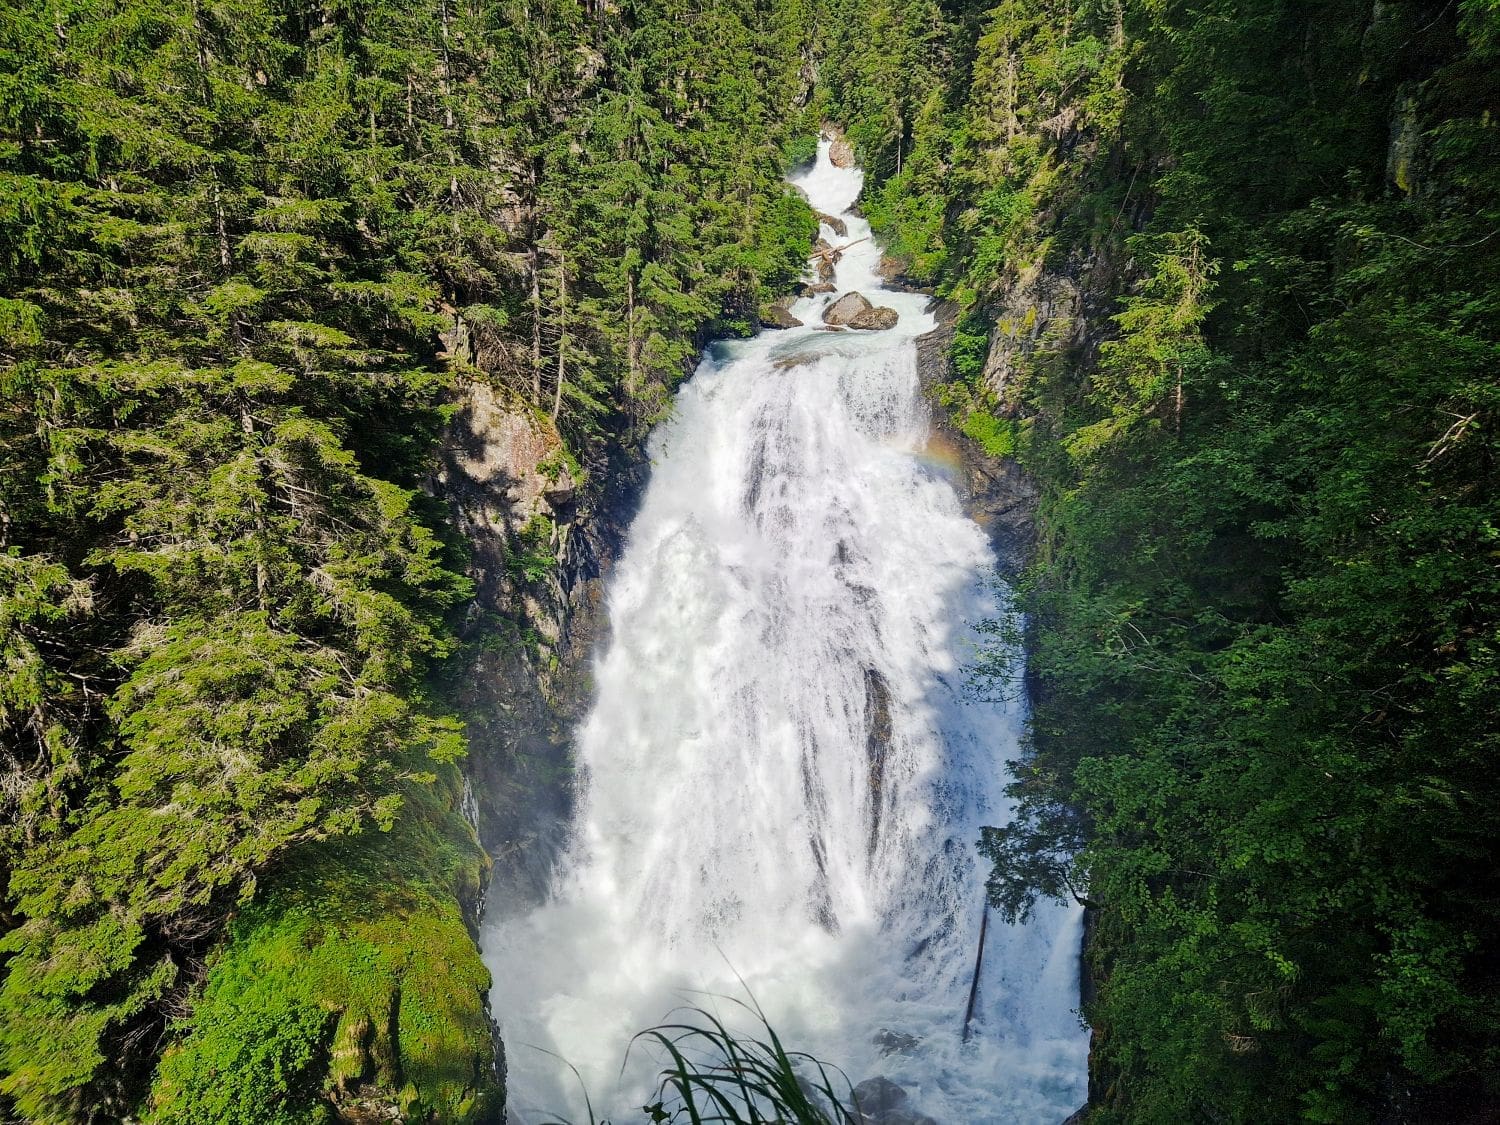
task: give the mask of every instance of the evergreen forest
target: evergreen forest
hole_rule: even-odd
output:
[[[504,1120],[503,1059],[476,940],[493,862],[468,812],[476,716],[460,683],[475,659],[476,562],[434,471],[468,385],[487,386],[557,451],[541,472],[599,505],[708,346],[751,334],[805,275],[819,217],[784,177],[813,156],[820,127],[847,137],[866,175],[861,205],[902,284],[934,294],[946,350],[932,408],[987,457],[1017,461],[1036,488],[1035,551],[970,675],[976,693],[1029,693],[1029,733],[1010,788],[1019,812],[980,840],[996,915],[1015,922],[1049,896],[1088,907],[1081,1012],[1093,1031],[1086,1122],[1488,1122],[1500,1115],[1500,1],[1484,0],[355,0],[6,0],[0,8],[0,1121],[218,1123]],[[531,523],[508,544],[515,627],[565,554],[554,526]]]

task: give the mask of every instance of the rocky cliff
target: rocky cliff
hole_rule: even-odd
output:
[[[544,893],[549,866],[568,824],[570,784],[569,738],[591,695],[591,660],[604,630],[603,577],[620,550],[647,471],[640,450],[610,442],[587,467],[572,463],[551,420],[500,385],[471,378],[461,385],[432,488],[452,508],[455,528],[467,542],[476,592],[462,630],[464,652],[455,669],[455,701],[465,717],[469,746],[467,766],[477,830],[484,847],[497,861],[494,894],[530,900]]]

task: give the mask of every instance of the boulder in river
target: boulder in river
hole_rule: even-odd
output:
[[[856,1119],[864,1125],[937,1125],[932,1118],[914,1112],[907,1106],[908,1096],[906,1090],[899,1085],[881,1075],[864,1081],[854,1088],[853,1097]]]
[[[899,316],[895,310],[888,307],[878,306],[859,313],[848,321],[848,328],[873,331],[890,329],[899,322]]]
[[[844,137],[835,137],[830,147],[829,157],[832,164],[839,168],[853,168],[855,161],[853,147]]]
[[[821,224],[830,227],[838,237],[848,237],[847,223],[840,217],[819,212],[817,216]]]
[[[920,1044],[921,1040],[916,1036],[882,1027],[872,1038],[872,1042],[880,1049],[880,1053],[885,1056],[896,1054],[911,1054]]]
[[[763,327],[782,329],[801,327],[803,322],[791,314],[790,307],[796,298],[792,295],[786,295],[769,304],[761,307],[758,318]]]
[[[815,243],[810,257],[815,267],[820,284],[833,284],[835,277],[835,266],[842,256],[841,250],[835,249],[824,239],[820,237]]]
[[[832,303],[822,314],[824,324],[842,326],[850,326],[854,318],[873,309],[871,302],[859,292],[850,292]]]

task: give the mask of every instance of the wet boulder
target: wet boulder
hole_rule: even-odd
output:
[[[815,267],[819,284],[832,284],[835,279],[835,267],[842,257],[842,251],[831,246],[825,239],[819,238],[814,245],[813,252],[810,259]]]
[[[848,237],[847,223],[840,217],[819,212],[817,216],[821,224],[827,226],[839,237]]]
[[[911,1109],[908,1104],[908,1094],[901,1086],[882,1076],[877,1076],[864,1081],[854,1088],[853,1101],[857,1120],[863,1125],[937,1125],[934,1120]]]
[[[872,1042],[879,1048],[882,1055],[888,1056],[894,1054],[911,1054],[920,1044],[920,1039],[914,1035],[882,1027],[872,1038]]]
[[[879,306],[871,308],[856,315],[848,321],[848,328],[873,331],[890,329],[899,322],[899,316],[896,311],[888,307]]]
[[[836,137],[831,143],[829,155],[830,161],[835,167],[847,169],[853,167],[855,163],[854,150],[848,140],[842,137]]]
[[[793,315],[789,307],[793,298],[784,297],[768,305],[762,307],[759,313],[759,321],[762,326],[775,329],[785,329],[801,327],[804,323]]]
[[[874,307],[864,295],[858,292],[851,292],[835,300],[821,315],[825,324],[843,327],[851,326],[854,319],[861,315],[872,311]]]

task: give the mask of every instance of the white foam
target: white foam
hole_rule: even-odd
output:
[[[901,314],[896,329],[872,333],[816,331],[825,297],[804,298],[792,310],[809,325],[717,347],[679,394],[673,418],[652,438],[653,476],[609,590],[612,641],[596,666],[597,702],[576,737],[580,792],[573,834],[545,905],[510,917],[498,902],[484,944],[496,980],[492,1000],[507,1043],[512,1120],[532,1123],[558,1111],[584,1117],[575,1079],[549,1051],[578,1067],[598,1115],[633,1120],[652,1085],[652,1065],[620,1066],[631,1036],[686,1002],[735,1011],[701,992],[744,997],[743,980],[785,1041],[843,1068],[854,1081],[880,1073],[908,1087],[916,1107],[947,1125],[997,1121],[1054,1124],[1084,1101],[1087,1035],[1076,1017],[1079,910],[1044,905],[1026,928],[991,923],[975,1035],[959,1042],[982,907],[984,864],[973,848],[981,826],[1006,820],[1003,762],[1016,752],[1020,709],[964,701],[960,685],[973,622],[995,612],[992,550],[945,480],[922,461],[929,417],[917,383],[915,337],[934,326],[921,296],[884,290],[867,222],[848,213],[860,190],[860,172],[834,168],[824,142],[814,168],[798,180],[816,207],[849,223],[837,271],[839,291],[858,290]],[[873,783],[870,740],[882,687],[890,702],[878,789]],[[882,1057],[872,1038],[882,1028],[921,1040],[912,1053]]]

